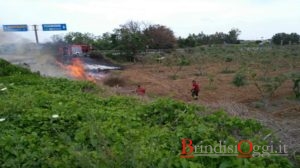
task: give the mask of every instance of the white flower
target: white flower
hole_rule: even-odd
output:
[[[51,116],[53,117],[51,118],[58,118],[60,116],[56,114],[55,114]]]
[[[0,122],[6,121],[5,120],[5,118],[0,118]]]
[[[3,91],[7,90],[7,88],[5,87],[0,90]]]

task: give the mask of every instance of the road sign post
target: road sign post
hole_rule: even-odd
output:
[[[6,32],[23,32],[28,31],[28,25],[24,24],[20,24],[16,25],[3,25],[3,31]],[[42,30],[45,31],[66,31],[67,29],[67,28],[66,24],[42,24]],[[38,45],[39,41],[38,36],[37,30],[38,32],[38,25],[33,25],[33,29],[35,33],[36,42]]]
[[[37,45],[39,42],[37,30],[38,30],[37,27],[37,25],[33,25],[34,30],[35,34],[36,41]]]

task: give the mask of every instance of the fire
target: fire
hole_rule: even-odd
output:
[[[95,83],[96,83],[95,77],[94,79],[92,76],[86,74],[83,63],[82,62],[79,58],[73,58],[72,60],[72,64],[70,65],[63,65],[62,63],[58,63],[59,65],[68,71],[69,75],[77,79],[82,80],[86,80],[91,81]]]

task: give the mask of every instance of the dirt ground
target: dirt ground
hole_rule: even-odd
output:
[[[255,86],[251,84],[246,85],[241,87],[237,87],[231,83],[235,73],[228,73],[230,74],[221,73],[220,65],[218,64],[212,64],[206,69],[207,75],[200,76],[196,74],[198,73],[197,67],[193,66],[185,66],[181,71],[177,73],[177,79],[172,78],[173,72],[167,67],[160,65],[131,65],[126,67],[125,70],[120,73],[120,76],[126,80],[126,84],[124,89],[134,89],[138,83],[146,88],[148,96],[163,96],[170,97],[189,102],[194,102],[191,96],[192,80],[196,80],[200,85],[201,89],[200,94],[200,100],[194,103],[212,103],[226,100],[241,103],[247,103],[259,100],[260,96],[259,92]],[[288,97],[293,95],[292,89],[293,83],[290,81],[286,81],[275,93],[273,99],[283,98]],[[210,83],[210,78],[214,81]],[[212,77],[208,74],[214,74]]]
[[[271,100],[269,100],[266,106],[262,105],[259,91],[253,84],[249,83],[246,85],[241,87],[237,87],[231,83],[235,73],[223,74],[225,73],[220,73],[223,67],[225,67],[215,62],[206,68],[207,75],[200,76],[196,74],[199,73],[196,66],[185,66],[182,70],[177,73],[177,78],[175,79],[171,76],[175,73],[168,67],[160,65],[145,65],[135,64],[128,66],[122,71],[116,73],[119,77],[123,78],[126,82],[124,86],[120,87],[116,90],[117,93],[131,95],[135,93],[133,92],[138,84],[146,88],[146,97],[150,99],[159,96],[170,97],[190,103],[204,105],[213,109],[224,108],[229,114],[245,118],[254,118],[272,129],[281,139],[283,143],[288,145],[290,152],[288,153],[300,152],[300,102],[291,98],[293,95],[292,89],[293,83],[290,81],[285,81],[281,87],[277,90]],[[201,89],[199,97],[199,100],[193,100],[191,96],[190,90],[192,87],[192,80],[195,80],[200,83]],[[214,74],[214,76],[210,75],[208,74]]]

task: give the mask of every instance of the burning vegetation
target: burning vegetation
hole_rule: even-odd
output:
[[[85,70],[84,65],[80,59],[81,58],[73,58],[70,65],[65,65],[60,62],[57,62],[59,66],[68,71],[69,76],[70,76],[76,79],[81,80],[87,80],[96,83],[96,82],[95,78],[90,75],[87,74]]]

